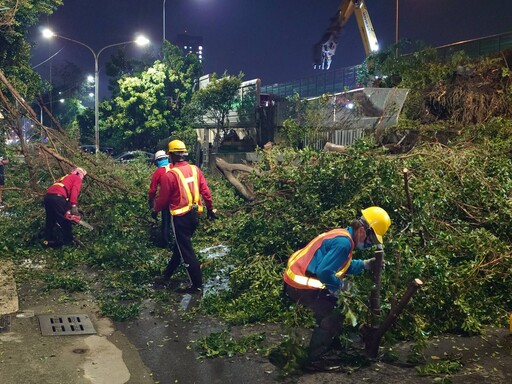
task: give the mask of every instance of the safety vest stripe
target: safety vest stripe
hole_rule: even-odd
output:
[[[287,269],[286,272],[287,275],[290,279],[298,284],[314,288],[324,289],[326,287],[325,286],[320,280],[309,277],[301,276],[295,274],[291,269]]]
[[[170,210],[171,215],[178,215],[190,211],[195,204],[200,212],[202,212],[202,207],[199,203],[199,185],[197,169],[196,167],[191,165],[192,176],[185,178],[182,171],[178,168],[173,168],[169,170],[177,175],[184,190],[187,196],[187,205],[181,208]],[[189,184],[190,182],[194,183],[194,197],[192,197],[192,193]]]
[[[310,249],[316,245],[318,249],[321,244],[322,243],[317,241],[322,240],[326,237],[327,233],[323,233],[308,243],[308,245],[302,249],[301,249],[297,251],[292,255],[290,259],[289,264],[290,265],[294,264],[296,260],[300,258],[307,253]]]
[[[296,286],[309,289],[324,289],[325,285],[319,280],[315,278],[305,276],[308,266],[317,250],[319,249],[325,239],[329,239],[338,236],[344,236],[350,239],[353,247],[353,242],[349,232],[344,229],[336,229],[320,235],[314,239],[304,248],[295,252],[289,259],[287,268],[285,272],[285,281],[289,283],[293,282],[292,286]],[[346,261],[340,269],[336,272],[335,276],[341,279],[344,276],[350,265],[352,257],[352,253],[350,253]]]
[[[54,185],[59,186],[63,188],[66,194],[66,200],[70,199],[69,198],[69,194],[65,185],[62,183],[60,182],[63,181],[68,175],[64,175],[66,176],[61,177],[58,181],[53,184]]]

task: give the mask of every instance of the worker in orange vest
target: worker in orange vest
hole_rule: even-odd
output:
[[[338,296],[340,292],[348,287],[348,283],[342,279],[346,275],[360,274],[365,270],[372,270],[375,258],[363,260],[359,259],[352,259],[352,252],[355,248],[364,249],[375,245],[382,249],[382,237],[387,231],[391,223],[388,213],[382,208],[373,206],[362,210],[362,216],[353,220],[350,226],[345,229],[335,229],[320,235],[312,240],[303,248],[293,253],[290,257],[284,274],[285,292],[293,300],[311,309],[314,313],[317,325],[313,332],[309,346],[309,353],[310,367],[321,370],[324,363],[320,358],[330,350],[335,337],[340,334],[343,318],[338,307]]]
[[[203,283],[200,265],[192,246],[192,237],[199,223],[199,215],[204,211],[203,201],[207,211],[207,217],[211,220],[215,220],[216,216],[213,207],[212,196],[204,176],[200,169],[194,165],[189,164],[185,159],[188,154],[185,144],[179,140],[173,140],[168,145],[168,151],[173,166],[170,172],[166,173],[167,181],[165,187],[167,191],[161,190],[152,211],[157,212],[163,209],[169,209],[171,216],[171,226],[175,240],[172,256],[162,276],[156,283],[163,284],[168,282],[182,260],[190,277],[191,285],[180,290],[184,293],[202,293]]]

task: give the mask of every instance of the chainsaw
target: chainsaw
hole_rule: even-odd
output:
[[[70,210],[68,210],[65,215],[65,218],[70,221],[77,224],[81,225],[90,230],[94,229],[93,228],[90,224],[86,222],[81,219],[81,215],[73,215]]]

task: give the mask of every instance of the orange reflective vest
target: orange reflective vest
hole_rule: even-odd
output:
[[[354,246],[354,243],[349,232],[344,229],[335,229],[322,234],[313,239],[307,246],[295,252],[290,256],[286,270],[283,277],[285,282],[292,287],[300,289],[324,289],[325,285],[321,281],[314,277],[307,276],[307,269],[314,255],[321,245],[323,241],[339,236],[349,237],[353,250]],[[352,258],[352,253],[351,251],[342,267],[336,272],[335,276],[341,279],[345,274],[350,265]]]
[[[198,171],[196,166],[188,164],[186,167],[178,167],[170,169],[170,172],[175,174],[179,180],[180,198],[178,204],[171,206],[170,211],[171,215],[181,215],[188,212],[193,209],[197,209],[200,214],[203,210],[203,208],[200,196]]]

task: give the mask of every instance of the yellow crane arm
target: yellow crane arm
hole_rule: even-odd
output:
[[[355,14],[361,37],[365,51],[366,55],[367,56],[378,51],[379,50],[379,46],[375,32],[367,9],[364,1],[362,0],[357,2],[355,12]]]
[[[331,62],[337,48],[339,32],[349,19],[355,13],[358,26],[366,55],[367,56],[374,52],[378,51],[378,43],[374,29],[364,0],[342,0],[339,6],[335,17],[331,19],[331,22],[325,33],[319,43],[314,46],[314,68],[323,69],[329,69]]]

